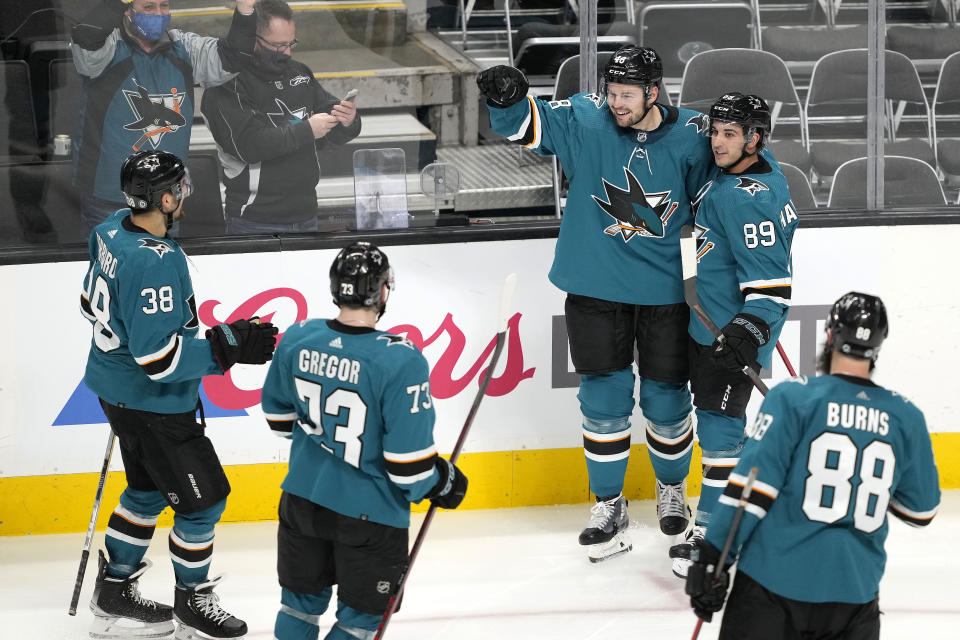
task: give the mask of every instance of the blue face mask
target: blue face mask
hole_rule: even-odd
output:
[[[134,12],[131,22],[136,32],[149,41],[154,42],[159,40],[170,24],[171,19],[171,15],[149,14]]]

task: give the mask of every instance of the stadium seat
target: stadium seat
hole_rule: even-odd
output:
[[[781,162],[780,165],[788,184],[792,202],[798,211],[812,211],[818,209],[814,196],[807,174],[797,167],[790,164]]]
[[[52,61],[65,59],[70,62],[72,55],[68,40],[38,40],[29,43],[26,48],[25,58],[29,67],[39,140],[42,147],[49,144],[54,134],[50,127],[50,107],[51,91],[54,87],[50,74]],[[56,133],[71,133],[68,131]]]
[[[809,172],[811,165],[805,136],[806,130],[803,107],[784,61],[772,53],[754,49],[735,48],[731,49],[717,49],[700,53],[691,58],[684,72],[678,103],[681,106],[707,112],[712,104],[723,94],[732,91],[758,95],[765,99],[771,107],[775,131],[779,117],[789,115],[796,119],[798,140],[782,139],[772,136],[768,146],[778,160],[797,166],[804,172]]]
[[[663,60],[664,75],[668,82],[681,79],[686,64],[694,55],[703,51],[722,48],[760,48],[761,43],[759,21],[749,2],[649,2],[639,11],[637,39],[640,45],[654,48]]]
[[[180,237],[216,236],[225,234],[225,224],[220,177],[220,166],[216,151],[190,151],[187,163],[193,185],[193,194],[184,202],[184,218],[180,224]]]
[[[951,116],[955,119],[960,113],[960,50],[944,60],[938,79],[936,88],[932,103],[932,120],[934,144],[938,163],[943,172],[951,176],[960,176],[960,140],[956,137],[941,139],[942,129],[938,131],[938,118],[945,116]]]
[[[851,159],[866,156],[867,76],[867,49],[849,49],[828,54],[819,59],[813,69],[805,105],[807,136],[814,170],[821,177],[831,177],[840,165]],[[900,53],[887,50],[885,60],[885,90],[887,101],[886,127],[888,136],[885,146],[885,153],[917,158],[931,165],[935,163],[932,144],[929,107],[917,71],[910,59]],[[911,117],[919,121],[925,137],[898,140],[895,136],[908,109]]]
[[[946,200],[942,186],[935,170],[927,163],[912,157],[885,155],[884,160],[884,206],[944,206]],[[866,204],[867,158],[863,157],[846,161],[838,169],[833,180],[828,201],[828,208],[863,208]]]
[[[0,162],[29,160],[37,158],[39,151],[37,135],[37,128],[32,98],[29,70],[26,62],[21,60],[0,61]]]
[[[543,79],[556,76],[559,72],[558,61],[562,61],[570,56],[578,53],[580,48],[580,39],[578,35],[568,37],[539,37],[526,39],[520,46],[515,56],[514,66],[524,72],[532,84],[537,85],[544,84]],[[598,52],[603,51],[611,52],[625,45],[634,43],[634,37],[612,35],[614,36],[598,36],[597,41]]]

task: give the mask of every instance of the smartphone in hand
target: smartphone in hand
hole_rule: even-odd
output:
[[[358,89],[352,88],[342,99],[342,101],[354,101],[358,93]]]

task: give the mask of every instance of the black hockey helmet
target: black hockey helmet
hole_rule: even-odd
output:
[[[166,151],[146,150],[128,156],[121,167],[121,188],[128,206],[134,209],[145,210],[160,207],[162,193],[171,192],[178,201],[189,195],[190,187],[184,163],[175,155]]]
[[[344,305],[364,307],[382,307],[385,302],[381,295],[382,287],[385,283],[391,291],[394,287],[394,274],[386,255],[374,245],[368,242],[354,242],[340,251],[330,268],[330,288],[334,303],[338,306]]]
[[[662,79],[663,73],[662,60],[653,48],[625,45],[614,52],[605,66],[603,73],[603,79],[606,84],[613,83],[636,85],[647,87],[655,85]]]
[[[746,135],[750,135],[752,129],[761,133],[758,148],[762,147],[765,137],[770,131],[772,127],[771,113],[768,105],[763,99],[755,95],[746,95],[739,92],[733,92],[722,95],[711,107],[708,114],[711,122],[715,121],[738,124],[742,126]]]
[[[875,360],[882,344],[888,333],[888,321],[884,305],[880,298],[872,295],[856,292],[848,292],[834,303],[826,322],[827,346],[838,352],[852,357]]]

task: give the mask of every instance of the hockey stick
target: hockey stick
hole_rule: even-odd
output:
[[[76,581],[68,613],[75,617],[89,554],[102,499],[104,487],[116,437],[111,428],[94,502],[90,521],[85,539]]]
[[[699,302],[696,287],[697,270],[696,241],[693,235],[693,228],[685,224],[681,229],[681,254],[684,296],[686,303],[715,338],[721,343],[725,340],[722,332],[707,314]],[[742,371],[763,395],[767,395],[768,389],[759,376],[750,366],[745,365]]]
[[[782,346],[778,340],[776,346],[777,350],[781,357],[781,358],[791,377],[796,377],[796,372],[792,366]]]
[[[750,471],[746,482],[743,487],[736,511],[733,517],[729,531],[714,571],[713,579],[714,583],[718,582],[741,521],[758,472],[758,467],[752,467]],[[697,623],[692,636],[691,640],[697,640],[701,627],[703,623],[703,619],[698,617]]]
[[[491,380],[497,363],[506,341],[507,326],[517,282],[517,274],[511,274],[506,277],[501,291],[495,349],[490,362],[449,459],[451,463],[455,464],[462,449],[482,399]],[[437,509],[436,505],[431,503],[411,550],[408,562],[400,576],[373,640],[381,640],[402,596],[405,584],[423,543]]]

